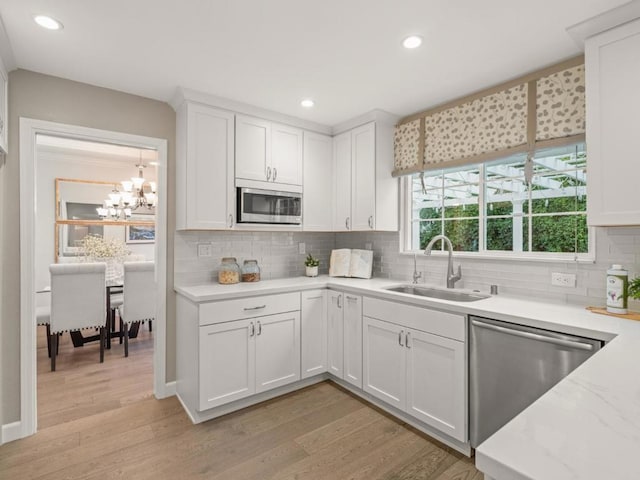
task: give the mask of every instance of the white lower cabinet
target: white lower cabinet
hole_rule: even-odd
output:
[[[301,378],[307,378],[327,371],[327,345],[328,341],[327,322],[327,292],[324,290],[314,290],[302,292],[301,297]]]
[[[401,410],[405,410],[406,398],[406,378],[403,374],[406,370],[406,353],[402,344],[403,332],[401,326],[371,318],[363,317],[363,344],[364,382],[363,389],[374,396]]]
[[[465,416],[465,343],[416,330],[411,329],[406,332],[406,379],[407,383],[405,411],[416,418],[461,441],[466,441]]]
[[[431,426],[462,442],[467,441],[466,422],[467,407],[466,394],[466,353],[464,337],[458,330],[464,331],[464,316],[432,311],[427,309],[376,300],[366,299],[375,305],[365,309],[363,320],[363,389],[368,393]],[[382,316],[394,310],[393,322],[367,316],[371,314]],[[448,338],[441,335],[442,331],[451,331],[454,338]],[[450,328],[445,322],[458,323],[459,327]],[[431,325],[439,334],[425,332]]]
[[[256,371],[255,375],[256,393],[258,393],[291,383],[300,379],[300,312],[291,312],[263,317],[256,319],[255,348],[255,359]]]
[[[251,320],[239,320],[200,327],[199,350],[200,354],[199,369],[199,383],[200,387],[199,410],[205,410],[246,397],[255,393],[255,356],[254,339],[255,323]]]
[[[178,312],[181,316],[196,315],[195,320],[201,325],[198,329],[198,349],[194,359],[197,363],[197,410],[204,411],[300,380],[300,322],[300,292],[289,293],[215,302],[202,303],[193,309],[187,302],[180,301]],[[192,365],[179,361],[186,367],[178,375],[184,378],[183,384],[188,384]],[[185,354],[181,358],[190,356]]]
[[[328,371],[335,376],[344,380],[362,389],[362,297],[337,291],[328,291]]]

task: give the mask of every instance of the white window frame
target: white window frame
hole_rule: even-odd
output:
[[[539,262],[590,263],[595,263],[596,248],[594,227],[588,226],[588,251],[584,253],[564,252],[518,252],[486,250],[485,239],[485,224],[486,220],[485,205],[485,179],[484,170],[485,162],[478,165],[480,172],[480,185],[478,201],[479,207],[479,252],[463,251],[455,251],[456,257],[468,258],[533,261]],[[411,255],[424,253],[423,249],[412,249],[412,200],[411,179],[413,175],[408,175],[401,178],[400,227],[400,243],[399,250],[401,254]],[[433,255],[447,255],[447,252],[434,250]]]

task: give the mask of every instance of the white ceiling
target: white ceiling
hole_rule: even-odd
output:
[[[376,108],[404,116],[579,54],[580,50],[567,33],[565,28],[628,2],[622,0],[191,0],[0,0],[0,12],[18,67],[166,101],[173,96],[178,85],[332,126]],[[64,24],[64,30],[54,32],[41,29],[31,18],[37,12],[52,15]],[[412,33],[424,35],[424,46],[412,51],[401,48],[402,37]],[[312,96],[317,106],[308,111],[299,105],[300,99]]]

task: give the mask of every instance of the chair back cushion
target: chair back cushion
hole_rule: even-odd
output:
[[[152,320],[155,318],[156,306],[156,287],[154,275],[155,266],[153,261],[146,261],[144,262],[124,262],[124,270],[123,309],[121,309],[123,320],[128,323],[146,320]]]
[[[105,326],[106,320],[106,290],[105,263],[73,263],[69,264],[53,264],[49,267],[51,275],[51,313],[50,324],[52,333],[78,329]]]

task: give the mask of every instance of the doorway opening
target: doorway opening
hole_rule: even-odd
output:
[[[166,383],[166,183],[167,141],[161,139],[22,118],[20,122],[21,310],[21,402],[20,438],[36,432],[39,416],[45,426],[86,415],[91,415],[153,394],[157,399],[172,395],[174,386]],[[50,284],[48,268],[50,264],[78,261],[80,240],[90,233],[103,239],[119,238],[132,260],[153,260],[155,268],[154,277],[149,287],[156,290],[156,310],[151,332],[148,323],[139,328],[136,339],[129,342],[129,357],[125,357],[119,341],[117,312],[110,350],[106,350],[105,363],[99,363],[99,343],[87,338],[84,346],[76,346],[68,333],[59,338],[60,349],[55,372],[50,372],[46,340],[45,328],[36,327],[37,306],[46,302],[46,287]],[[123,195],[133,178],[141,175],[147,185],[143,192],[131,187],[131,196],[117,208],[109,194],[118,188]],[[139,197],[130,211],[115,211],[121,207],[132,207],[134,195]],[[106,188],[105,182],[111,190],[106,197],[95,189]],[[91,330],[82,332],[82,336],[92,337]],[[100,221],[90,217],[95,210]],[[150,182],[155,182],[153,196]],[[126,224],[118,226],[122,218]]]

